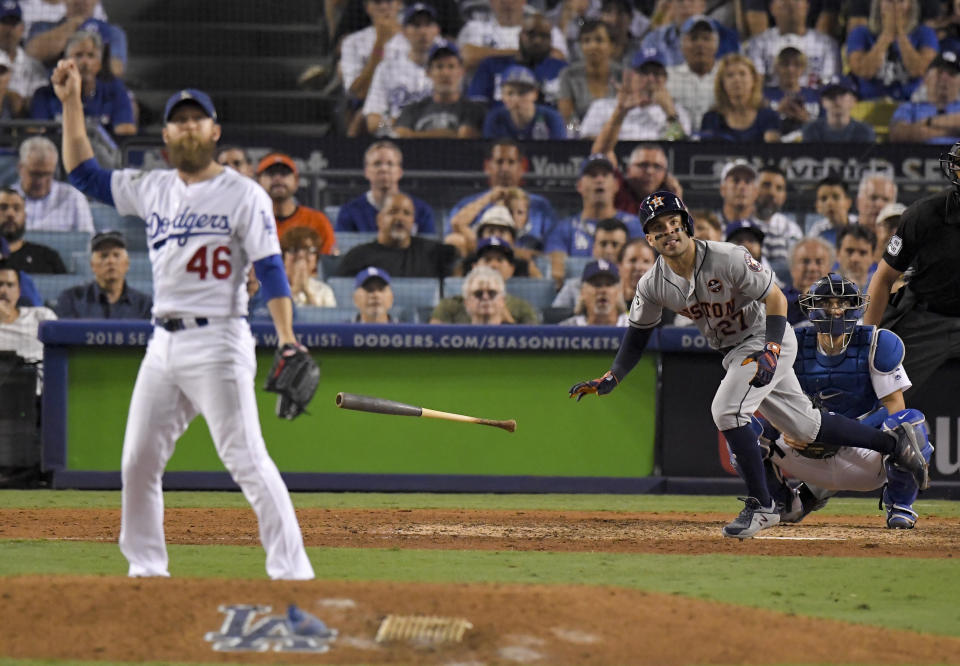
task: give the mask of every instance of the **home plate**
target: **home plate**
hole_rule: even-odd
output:
[[[846,541],[846,539],[841,537],[826,537],[804,536],[755,536],[754,539],[783,540],[808,541]]]

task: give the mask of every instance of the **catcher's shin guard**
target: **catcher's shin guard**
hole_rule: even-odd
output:
[[[882,505],[886,510],[886,519],[887,527],[893,529],[912,529],[919,515],[911,508],[918,495],[918,488],[915,480],[911,473],[887,460],[885,464],[887,476],[887,483],[884,488],[881,500]],[[908,424],[913,426],[920,442],[922,456],[929,463],[934,449],[929,439],[929,432],[926,426],[924,414],[914,409],[906,409],[889,416],[884,422],[884,430],[890,430],[901,424]]]

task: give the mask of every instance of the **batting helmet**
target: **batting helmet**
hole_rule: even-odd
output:
[[[638,213],[642,223],[643,230],[646,234],[649,223],[658,217],[669,214],[678,214],[682,217],[684,229],[691,238],[694,234],[693,219],[684,203],[675,193],[661,189],[649,195],[641,202]]]
[[[869,297],[861,293],[856,284],[836,273],[831,273],[813,283],[809,292],[799,295],[799,305],[806,316],[814,325],[818,333],[826,333],[835,338],[842,336],[841,346],[833,350],[834,355],[842,352],[848,345],[853,332],[869,301]]]
[[[960,188],[960,173],[957,172],[960,170],[960,142],[954,144],[948,152],[941,154],[939,159],[941,169],[946,178],[955,186]]]

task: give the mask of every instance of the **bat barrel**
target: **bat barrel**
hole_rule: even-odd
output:
[[[336,403],[337,407],[346,409],[391,415],[410,416],[421,417],[421,408],[401,402],[381,398],[341,392],[336,395]]]

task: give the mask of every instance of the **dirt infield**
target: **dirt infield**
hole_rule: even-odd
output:
[[[140,661],[144,660],[248,663],[415,664],[478,666],[497,664],[774,664],[788,662],[898,664],[958,663],[960,639],[902,632],[622,588],[550,585],[448,584],[313,581],[305,583],[203,579],[131,579],[107,577],[25,576],[0,579],[0,657]],[[960,557],[960,519],[925,516],[914,531],[885,530],[880,513],[875,518],[811,516],[802,525],[779,527],[745,542],[721,538],[719,528],[732,515],[605,512],[309,509],[297,511],[309,546],[661,553],[717,553],[786,555]],[[121,517],[118,510],[0,509],[0,539],[23,538],[115,542]],[[250,509],[169,509],[166,513],[166,540],[178,544],[258,544],[256,521]],[[461,644],[438,646],[403,641],[383,644],[374,641],[380,621],[388,614],[463,617],[472,624]],[[328,652],[305,654],[276,649],[298,647],[277,619],[291,602],[315,614],[338,632]],[[212,649],[258,637],[251,645],[263,651],[225,652]],[[228,607],[248,620],[228,622]]]
[[[0,580],[1,655],[20,658],[91,659],[139,662],[144,660],[248,663],[429,664],[481,666],[487,664],[654,664],[662,666],[696,663],[736,664],[774,664],[789,661],[881,664],[956,663],[960,639],[915,634],[802,617],[634,590],[598,587],[458,584],[454,585],[381,583],[176,580],[57,577],[18,577]],[[339,632],[330,651],[323,654],[278,653],[269,648],[277,642],[263,641],[265,652],[215,652],[206,635],[222,630],[225,616],[217,608],[223,604],[265,604],[282,613],[290,601],[315,614]],[[424,614],[467,618],[473,625],[460,644],[418,647],[406,641],[378,645],[374,640],[380,620],[387,614]],[[778,631],[757,631],[761,627],[777,627]]]
[[[783,525],[746,541],[721,538],[720,527],[735,515],[603,512],[433,510],[303,509],[297,511],[307,546],[501,550],[585,551],[674,554],[722,553],[764,555],[809,555],[891,557],[960,557],[960,519],[923,516],[914,531],[886,530],[881,512],[872,518],[809,515],[801,525]],[[47,538],[115,542],[119,536],[120,510],[0,509],[0,538]],[[167,509],[165,522],[168,543],[258,545],[256,518],[250,509]]]

